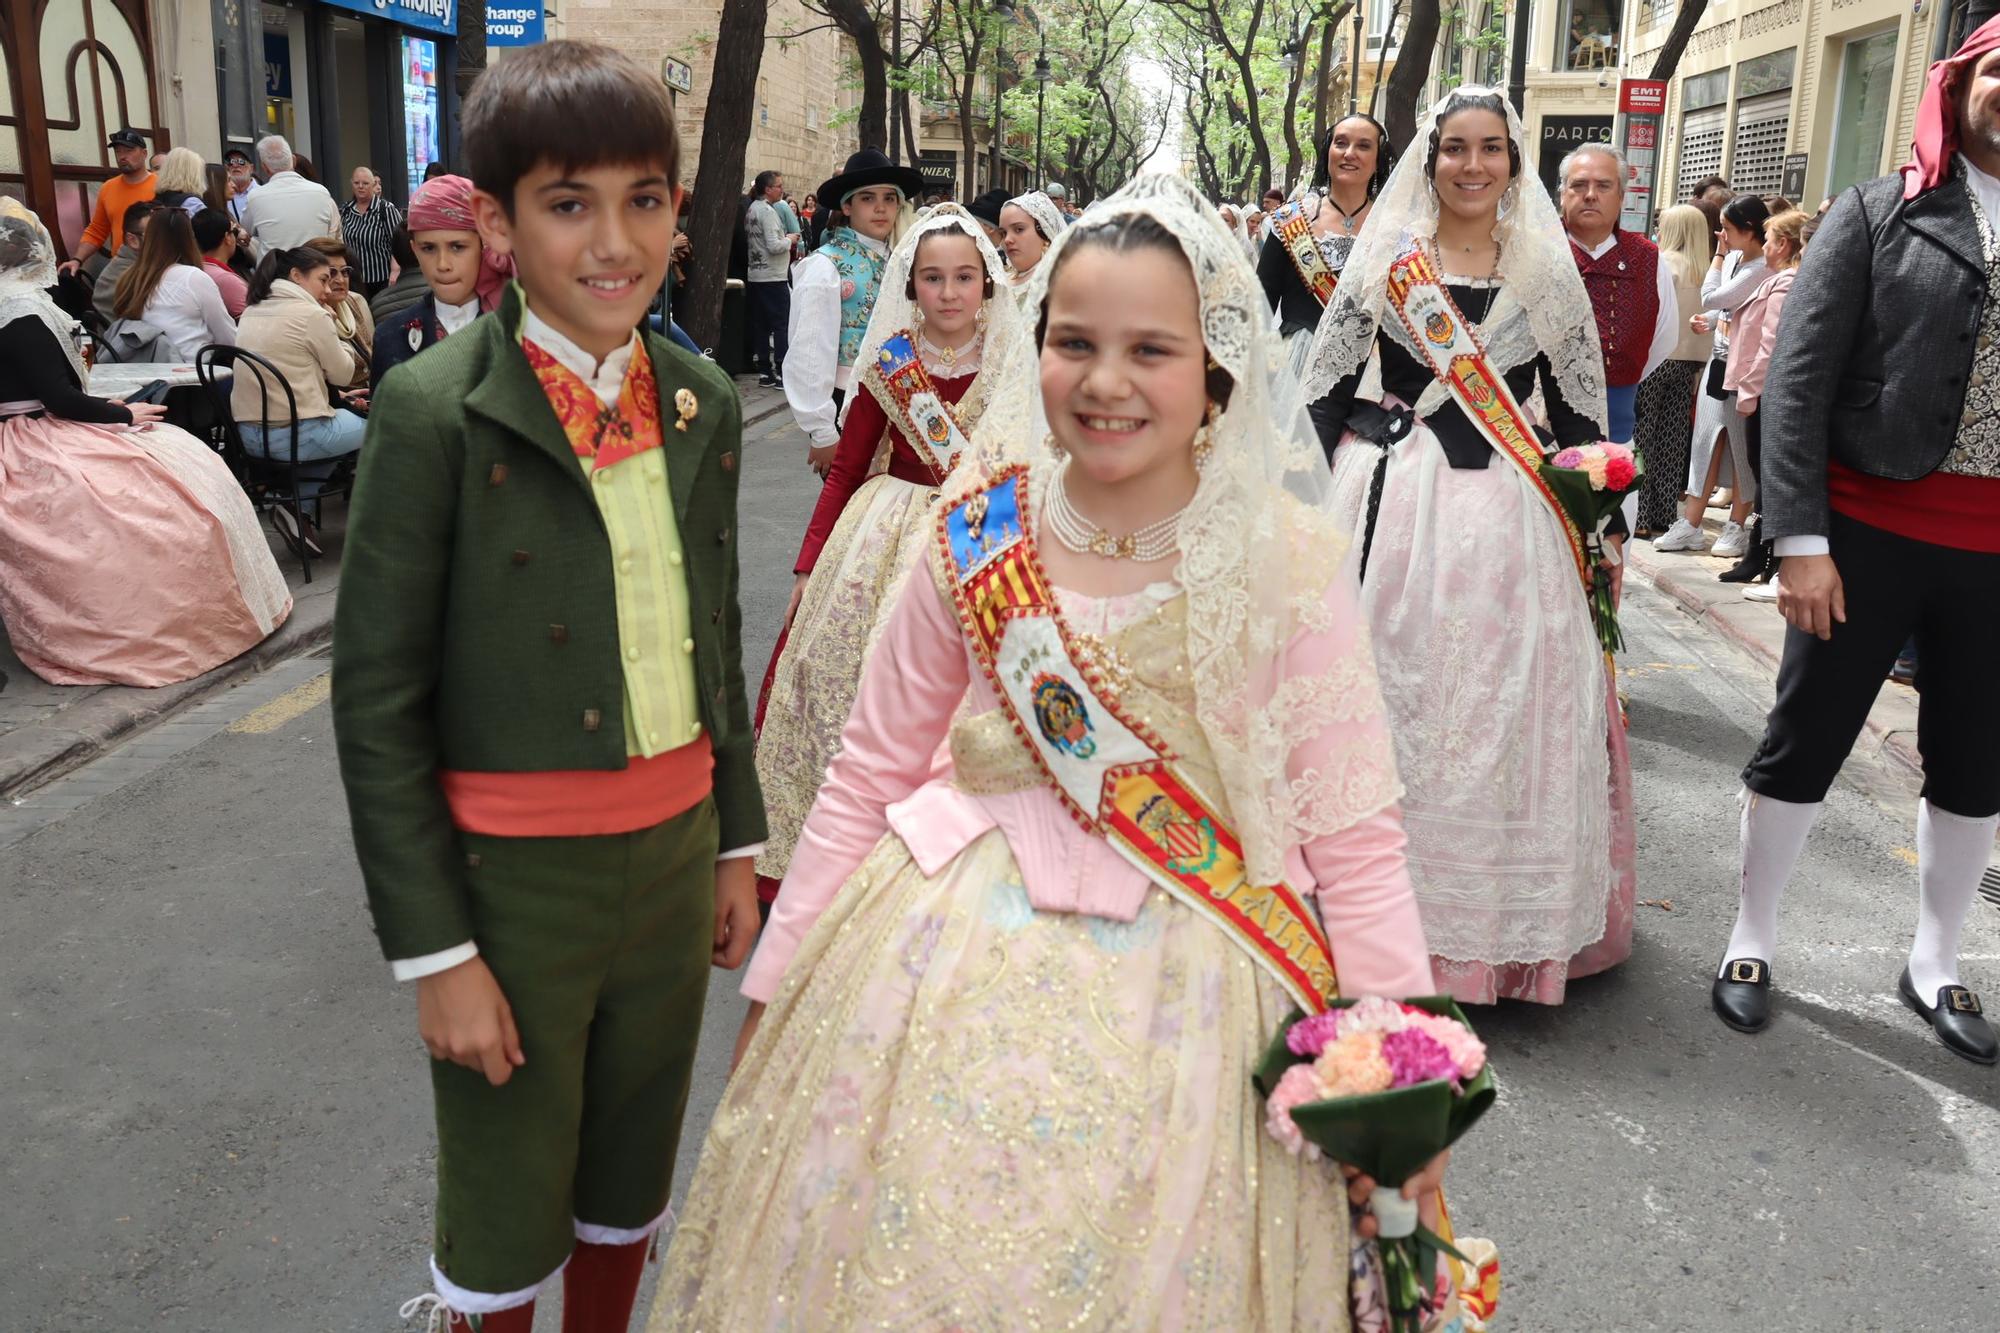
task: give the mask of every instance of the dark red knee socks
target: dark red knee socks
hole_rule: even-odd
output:
[[[579,1240],[564,1271],[564,1298],[563,1333],[626,1333],[652,1241],[650,1237],[624,1245],[602,1245]]]

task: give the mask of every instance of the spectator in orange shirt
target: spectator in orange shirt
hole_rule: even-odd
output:
[[[60,267],[62,272],[74,273],[86,261],[101,250],[116,253],[123,243],[123,219],[130,204],[153,200],[157,177],[148,169],[146,141],[135,129],[123,128],[111,135],[107,144],[112,150],[121,174],[103,183],[96,197],[91,220],[83,233],[77,254]]]

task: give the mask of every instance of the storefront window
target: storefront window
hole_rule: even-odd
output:
[[[406,35],[403,39],[403,78],[408,187],[412,194],[421,185],[426,167],[440,159],[438,114],[439,104],[437,82],[437,42]]]
[[[1878,175],[1890,105],[1890,90],[1894,78],[1898,32],[1892,29],[1848,42],[1843,51],[1832,155],[1826,193],[1834,196],[1848,186]]]
[[[1557,69],[1570,71],[1616,69],[1619,64],[1618,44],[1621,27],[1621,0],[1567,0],[1560,13],[1561,26],[1558,32]]]

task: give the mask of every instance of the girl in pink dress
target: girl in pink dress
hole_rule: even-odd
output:
[[[197,676],[260,643],[285,619],[293,604],[248,500],[218,454],[188,433],[159,420],[162,408],[90,397],[86,371],[70,336],[75,323],[46,293],[56,276],[53,246],[39,219],[13,200],[0,199],[0,619],[24,664],[54,684],[166,685]]]
[[[753,1006],[659,1288],[652,1329],[887,1328],[1350,1329],[1350,1194],[1335,1166],[1292,1158],[1267,1132],[1250,1069],[1305,987],[1399,996],[1432,991],[1427,951],[1404,866],[1394,759],[1345,540],[1328,514],[1328,470],[1302,408],[1274,401],[1276,343],[1250,263],[1208,205],[1178,177],[1144,175],[1060,236],[1028,289],[1022,335],[991,351],[997,390],[864,671],[859,696],[743,987]],[[1212,908],[1221,899],[1248,905],[1267,929],[1228,926]],[[1443,1173],[1441,1160],[1404,1192],[1427,1197]]]

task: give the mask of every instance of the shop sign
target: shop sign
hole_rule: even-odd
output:
[[[1552,198],[1560,199],[1560,163],[1569,152],[1588,143],[1607,143],[1611,141],[1612,117],[1604,115],[1584,115],[1580,116],[1543,116],[1540,125],[1540,135],[1537,153],[1537,169],[1543,183]]]
[[[287,33],[266,31],[264,35],[266,97],[283,100],[292,98],[292,80],[289,37]]]
[[[401,26],[451,36],[456,36],[457,0],[325,0],[330,4],[371,17],[383,19]]]
[[[486,31],[487,45],[495,47],[523,47],[541,43],[545,38],[545,20],[542,0],[532,0],[528,3],[506,3],[502,1],[488,4],[486,12]]]
[[[1806,179],[1809,155],[1805,153],[1787,154],[1783,159],[1780,192],[1785,198],[1796,202],[1802,200],[1806,189]]]

